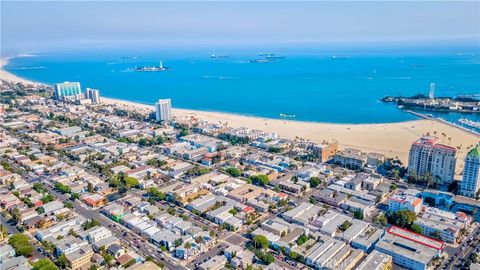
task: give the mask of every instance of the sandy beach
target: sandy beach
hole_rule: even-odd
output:
[[[2,57],[0,60],[0,77],[1,79],[10,81],[19,82],[26,84],[37,84],[37,83],[24,79],[13,74],[3,69],[4,66],[8,64],[9,58],[7,57]]]
[[[337,124],[306,122],[287,120],[271,119],[215,112],[211,112],[180,109],[173,109],[174,116],[181,117],[194,117],[214,123],[225,123],[233,127],[245,127],[262,130],[268,132],[276,132],[282,137],[293,139],[300,138],[316,141],[332,138],[338,140],[340,148],[351,147],[360,149],[366,152],[376,152],[384,154],[390,157],[397,157],[406,163],[408,158],[408,153],[411,143],[423,135],[435,135],[441,138],[443,143],[458,149],[457,173],[460,173],[463,168],[463,159],[468,151],[467,148],[477,144],[480,137],[446,124],[431,120],[420,120],[397,123],[377,124]],[[109,98],[102,98],[102,102],[109,104],[115,104],[150,112],[154,110],[153,106]]]
[[[378,152],[390,157],[397,157],[404,162],[407,162],[409,148],[411,143],[423,135],[435,135],[441,138],[443,143],[458,149],[457,174],[463,170],[463,160],[469,148],[476,144],[480,141],[480,137],[455,127],[433,120],[420,120],[397,123],[375,124],[336,124],[294,121],[290,120],[271,119],[216,112],[199,111],[182,109],[174,109],[173,114],[177,117],[194,117],[214,123],[225,123],[233,127],[245,127],[262,130],[268,132],[276,132],[279,136],[292,139],[301,138],[319,142],[325,139],[336,139],[339,143],[340,148],[351,147],[360,149],[366,152]],[[153,106],[115,99],[102,97],[102,102],[109,104],[115,104],[150,112],[154,110]],[[28,83],[32,83],[1,69],[1,79]],[[2,67],[9,60],[2,58]]]

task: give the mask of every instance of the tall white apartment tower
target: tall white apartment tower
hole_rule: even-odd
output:
[[[475,198],[480,188],[480,143],[476,147],[470,150],[465,159],[465,162],[463,174],[463,178],[460,189],[460,195]]]
[[[99,90],[96,89],[86,88],[85,95],[86,98],[91,100],[93,104],[99,104],[100,102],[100,97]]]
[[[430,85],[429,98],[430,99],[434,99],[435,93],[434,94],[435,90],[435,83],[431,83]]]
[[[439,138],[431,136],[425,136],[413,143],[409,151],[408,170],[408,174],[415,173],[418,177],[430,172],[435,182],[443,186],[451,184],[454,180],[457,150],[455,148],[441,144]]]
[[[156,120],[159,121],[169,121],[172,119],[171,108],[171,99],[159,99],[155,104]]]

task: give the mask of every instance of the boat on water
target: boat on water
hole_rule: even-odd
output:
[[[249,60],[250,63],[260,63],[273,62],[273,60],[271,59],[252,59],[254,60]]]
[[[227,58],[229,57],[228,55],[220,54],[212,54],[211,53],[210,58],[215,59]]]
[[[330,58],[333,60],[348,59],[348,57],[342,56],[336,56],[334,55]]]
[[[280,117],[287,118],[295,118],[296,116],[292,114],[290,114],[280,113],[280,115],[279,113]]]
[[[271,55],[267,56],[264,57],[267,59],[284,59],[285,57],[286,56]]]
[[[469,127],[471,127],[475,128],[480,129],[480,122],[476,121],[474,121],[464,118],[462,118],[458,120],[458,122]]]
[[[277,54],[273,53],[266,53],[262,52],[262,53],[257,54],[262,57],[274,56]]]
[[[141,72],[157,72],[164,71],[172,69],[171,68],[164,66],[162,61],[161,60],[159,66],[150,66],[136,67],[135,66],[134,71]]]

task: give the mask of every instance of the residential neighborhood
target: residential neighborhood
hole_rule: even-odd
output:
[[[1,212],[0,261],[2,270],[25,269],[209,269],[473,269],[479,268],[480,216],[479,189],[480,145],[472,147],[467,157],[456,156],[456,150],[440,144],[438,139],[426,134],[413,143],[408,164],[382,154],[350,148],[340,149],[334,137],[320,142],[281,138],[277,134],[244,128],[232,128],[225,124],[205,122],[201,119],[170,116],[170,103],[163,103],[160,113],[169,112],[158,121],[152,112],[119,104],[102,104],[97,92],[96,102],[81,103],[74,99],[52,98],[50,87],[16,84],[3,81],[0,87],[0,208]],[[464,170],[476,170],[476,174],[465,171],[465,179],[454,179],[454,159],[465,159],[472,164]],[[449,165],[443,169],[437,166],[446,155]],[[435,165],[424,165],[424,159]]]

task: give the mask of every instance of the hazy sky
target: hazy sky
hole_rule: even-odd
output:
[[[176,44],[192,46],[208,44],[226,44],[230,45],[263,44],[319,43],[323,44],[342,43],[359,44],[367,42],[372,43],[409,44],[434,42],[438,44],[445,43],[478,45],[480,41],[480,2],[358,2],[196,2],[32,2],[15,2],[1,1],[1,40],[2,50],[45,50],[66,47],[89,47],[113,44],[120,46],[141,44]]]

